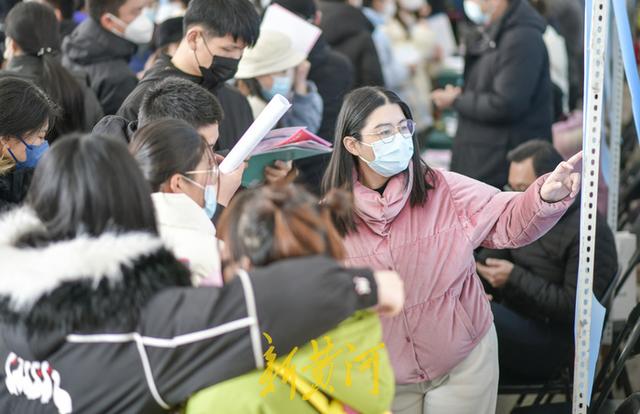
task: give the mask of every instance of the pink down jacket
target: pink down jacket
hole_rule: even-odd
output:
[[[411,207],[408,200],[413,177],[407,173],[395,176],[389,181],[383,196],[355,181],[354,191],[357,231],[346,236],[347,262],[349,266],[369,266],[375,269],[386,269],[398,271],[405,283],[406,297],[404,308],[400,315],[390,318],[382,318],[384,340],[399,384],[422,382],[435,379],[448,373],[468,355],[488,331],[493,320],[489,304],[476,271],[473,250],[480,246],[495,248],[517,248],[533,242],[553,227],[573,201],[570,197],[556,203],[545,203],[540,196],[540,189],[547,176],[540,177],[525,193],[503,192],[475,180],[451,172],[434,171],[434,177],[429,179],[436,188],[428,192],[427,202],[421,206]]]

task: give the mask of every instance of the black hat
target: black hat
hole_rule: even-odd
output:
[[[157,26],[154,43],[156,48],[159,49],[172,43],[179,42],[183,36],[183,17],[174,17],[166,20]]]

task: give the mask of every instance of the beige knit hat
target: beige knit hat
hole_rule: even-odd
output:
[[[246,50],[245,51],[242,58],[239,63],[237,72],[235,76],[236,79],[248,79],[263,75],[280,72],[295,67],[305,60],[306,56],[292,48],[292,42],[286,34],[280,32],[269,30],[260,31],[259,37],[254,47]]]

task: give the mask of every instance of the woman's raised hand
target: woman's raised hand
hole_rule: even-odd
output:
[[[578,152],[567,161],[562,161],[548,177],[540,189],[540,195],[543,201],[550,203],[561,201],[568,196],[573,197],[580,191],[581,176],[582,168],[582,152]]]

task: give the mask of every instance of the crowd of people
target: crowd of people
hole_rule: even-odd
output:
[[[4,37],[0,83],[0,346],[0,411],[16,413],[182,412],[188,413],[495,413],[499,381],[549,379],[571,359],[579,248],[581,152],[561,155],[551,128],[582,105],[581,25],[584,5],[578,0],[283,0],[261,1],[239,0],[11,0],[0,2],[0,36]],[[298,160],[280,159],[265,167],[261,184],[243,187],[246,162],[225,173],[218,167],[274,96],[284,95],[292,105],[275,127],[303,127],[333,144],[331,152]],[[593,293],[600,299],[619,268],[613,230],[598,216]],[[305,23],[322,31],[306,54],[286,32],[260,26],[266,7],[282,7]],[[425,144],[446,112],[457,116],[450,170],[433,168],[425,160]],[[442,85],[438,75],[464,59],[460,82]]]

